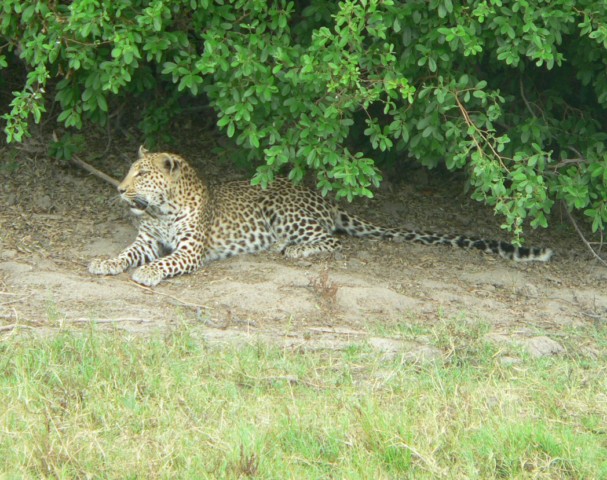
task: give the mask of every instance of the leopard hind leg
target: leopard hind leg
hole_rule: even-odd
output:
[[[304,258],[316,254],[335,251],[341,248],[341,242],[336,238],[329,235],[325,235],[315,239],[308,243],[289,245],[284,249],[284,255],[290,258]]]
[[[341,248],[341,244],[339,240],[331,234],[333,228],[312,216],[302,214],[298,212],[298,214],[288,214],[278,217],[274,217],[271,227],[276,238],[276,242],[272,250],[279,251],[289,258],[304,258],[316,254],[330,252]]]

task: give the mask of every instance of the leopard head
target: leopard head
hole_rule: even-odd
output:
[[[117,188],[121,197],[129,206],[134,215],[141,215],[147,212],[151,214],[168,213],[171,208],[171,203],[177,192],[177,186],[183,173],[185,161],[177,155],[166,153],[151,153],[141,146],[138,152],[138,158],[132,165],[127,175]]]

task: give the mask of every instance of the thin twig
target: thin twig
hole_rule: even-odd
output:
[[[189,307],[198,308],[202,308],[211,310],[214,308],[207,306],[193,303],[182,300],[172,295],[166,293],[160,292],[149,287],[144,286],[132,281],[134,285],[153,294],[166,296],[176,301],[185,306]]]
[[[583,161],[587,161],[586,160],[581,152],[574,147],[571,146],[567,147],[567,148],[577,154],[579,158],[583,160]]]
[[[594,257],[601,263],[607,267],[607,262],[600,257],[592,247],[586,239],[568,209],[566,205],[564,205],[564,209],[570,221],[583,242]]]
[[[603,322],[605,322],[605,317],[602,315],[587,312],[581,311],[582,315],[586,316],[593,319]]]
[[[527,108],[531,114],[534,118],[538,118],[537,117],[526,97],[524,90],[524,87],[522,77],[520,77],[519,80],[519,85],[521,96]]]
[[[94,167],[81,159],[77,156],[73,154],[71,161],[85,170],[92,174],[116,187],[120,184],[120,182],[106,174],[98,170]]]
[[[124,318],[120,318],[94,319],[79,318],[73,319],[65,319],[64,321],[68,322],[77,323],[110,323],[127,322],[146,323],[151,321],[142,318],[134,317],[125,317]]]
[[[359,331],[347,329],[340,329],[320,327],[312,327],[308,329],[313,332],[320,333],[326,333],[338,335],[367,335],[368,333],[363,331]]]
[[[453,92],[454,98],[462,116],[465,122],[468,127],[473,127],[478,134],[480,135],[499,162],[501,167],[507,172],[510,173],[510,170],[506,166],[503,161],[504,157],[501,156],[494,147],[489,140],[477,126],[472,120],[468,112],[463,104],[459,99],[457,92]],[[481,155],[486,156],[486,155],[482,147],[478,141],[473,135],[471,137],[478,151]]]
[[[565,166],[572,164],[579,165],[588,163],[587,160],[581,152],[574,147],[568,145],[567,149],[578,155],[574,158],[564,159],[557,164],[552,167],[555,172],[559,169]]]
[[[7,301],[3,302],[0,302],[0,306],[3,306],[15,303],[17,303],[25,298],[29,296],[30,295],[24,295],[22,297]]]
[[[559,169],[568,165],[573,165],[571,164],[579,165],[585,163],[585,159],[581,157],[579,158],[574,158],[564,159],[554,166],[553,168],[555,171]]]
[[[31,294],[15,294],[4,292],[0,292],[0,294],[9,295],[10,297],[14,297],[15,298],[7,299],[4,301],[0,302],[0,306],[16,303],[25,299],[31,296]]]
[[[35,328],[27,325],[19,324],[12,324],[8,325],[0,326],[0,331],[4,331],[11,330],[18,328],[32,329]]]
[[[119,181],[100,171],[88,163],[84,161],[74,154],[71,159],[72,163],[82,168],[92,174],[116,187],[121,183]],[[57,143],[58,139],[56,132],[53,131],[52,138]]]

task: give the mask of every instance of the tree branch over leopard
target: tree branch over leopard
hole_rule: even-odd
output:
[[[340,242],[335,233],[343,233],[355,237],[417,243],[428,245],[445,245],[497,254],[504,258],[519,261],[548,261],[553,254],[552,249],[519,247],[501,241],[478,239],[461,235],[450,235],[379,226],[354,216],[316,192],[293,184],[285,178],[278,178],[265,190],[246,181],[240,181],[211,186],[180,156],[172,153],[150,153],[141,146],[138,158],[118,187],[121,197],[140,220],[139,232],[135,241],[116,257],[107,260],[95,259],[88,266],[92,274],[115,275],[134,267],[133,279],[143,285],[154,286],[167,278],[194,271],[212,261],[224,259],[239,254],[271,250],[292,258],[299,258],[339,249]]]

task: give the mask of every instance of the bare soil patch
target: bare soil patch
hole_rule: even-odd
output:
[[[530,232],[527,243],[552,247],[558,254],[549,264],[520,264],[475,252],[435,247],[344,239],[344,249],[336,254],[295,261],[273,254],[249,255],[211,264],[194,274],[171,279],[152,290],[134,284],[127,273],[114,277],[90,276],[85,267],[93,257],[115,255],[135,237],[136,227],[111,186],[75,167],[60,165],[30,150],[3,149],[0,164],[0,330],[11,333],[16,325],[43,331],[91,324],[145,333],[184,323],[204,324],[207,340],[231,342],[269,340],[300,348],[340,348],[362,341],[389,354],[417,351],[422,358],[437,354],[426,347],[423,335],[405,341],[397,334],[403,325],[427,326],[451,318],[489,323],[496,342],[549,335],[557,342],[565,330],[592,323],[604,324],[607,317],[607,270],[590,257],[573,231],[565,222],[553,217],[551,230]],[[384,186],[374,199],[355,203],[347,208],[373,221],[450,233],[458,232],[490,238],[504,237],[491,210],[469,200],[459,184],[431,184],[416,178]],[[194,139],[176,149],[195,163],[201,173],[215,178],[245,176],[201,153]],[[136,145],[124,145],[124,150],[108,154],[97,166],[118,178],[129,168],[123,152],[134,155]],[[548,352],[559,353],[554,344]],[[543,351],[532,341],[534,351]],[[19,164],[15,172],[9,166]]]

